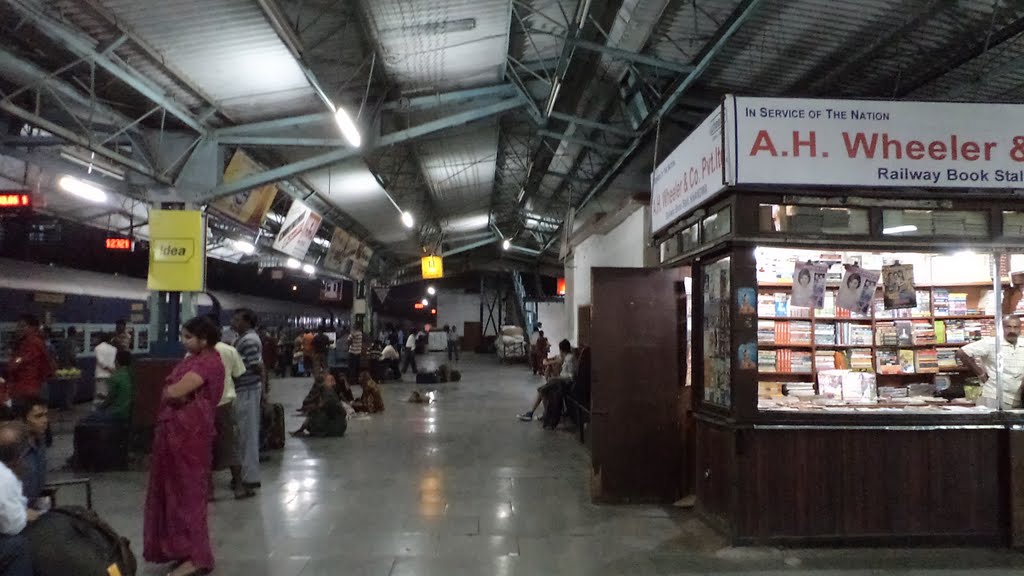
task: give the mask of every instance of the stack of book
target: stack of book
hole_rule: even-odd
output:
[[[945,321],[938,321],[943,323],[942,331],[944,334],[944,341],[939,343],[963,343],[967,342],[967,338],[965,328],[965,320],[947,320]]]
[[[901,373],[900,362],[898,352],[894,350],[879,349],[876,354],[878,370],[879,374],[897,374]]]
[[[936,288],[934,291],[934,314],[937,316],[946,316],[950,315],[949,300],[949,296],[950,294],[948,289]]]
[[[995,333],[995,327],[994,320],[969,320],[963,321],[964,333],[966,341],[977,341],[984,337],[994,337]]]
[[[907,388],[902,386],[881,386],[877,388],[877,393],[880,398],[887,398],[891,399],[896,398],[908,398],[908,393]]]
[[[836,368],[835,361],[835,353],[830,351],[819,351],[815,353],[815,370],[819,372],[825,370],[832,370]]]
[[[898,353],[900,369],[901,373],[911,374],[915,373],[915,360],[916,358],[914,350],[907,350],[901,349]]]
[[[785,384],[786,395],[790,396],[799,397],[813,397],[815,394],[814,384],[811,382],[789,382]]]
[[[874,303],[874,317],[880,319],[895,318],[896,316],[894,310],[889,310],[885,309],[883,296],[875,296]]]
[[[928,291],[919,290],[916,291],[917,299],[917,304],[915,308],[911,309],[913,317],[931,317],[931,293]]]
[[[758,350],[758,368],[759,372],[776,372],[776,359],[777,361],[776,351],[772,350]]]
[[[774,296],[774,316],[779,317],[789,317],[789,305],[790,297],[788,293],[776,293]]]
[[[928,348],[915,351],[915,356],[914,365],[916,373],[937,373],[939,369],[938,356],[937,350],[933,348]]]
[[[757,309],[758,316],[765,317],[774,317],[776,314],[776,295],[772,293],[762,293],[764,292],[758,294]]]
[[[959,363],[956,357],[956,349],[952,348],[941,348],[937,350],[936,361],[937,367],[940,369],[954,369],[959,367]]]
[[[775,343],[776,339],[775,328],[775,322],[771,320],[758,320],[758,328],[757,337],[759,343]]]
[[[926,320],[915,320],[912,324],[912,344],[917,345],[932,345],[936,344],[936,335],[935,330],[931,322]]]
[[[875,344],[881,346],[898,346],[900,342],[899,337],[895,323],[891,322],[880,322],[876,324],[875,333]]]
[[[966,315],[969,313],[967,305],[967,293],[949,293],[949,315],[955,316]]]
[[[935,395],[936,387],[929,383],[913,383],[907,385],[906,389],[908,397],[932,397]]]
[[[834,324],[825,322],[816,322],[814,328],[814,340],[815,344],[824,345],[836,345],[836,328]]]
[[[815,315],[818,318],[835,318],[837,315],[837,311],[835,303],[836,301],[837,293],[830,291],[826,291],[824,298],[824,306],[820,310],[816,310]]]
[[[851,370],[861,370],[872,371],[873,369],[872,349],[866,348],[864,349],[852,349],[849,353],[849,365]]]
[[[785,371],[796,373],[812,373],[812,356],[811,352],[807,352],[793,351],[788,359],[789,363],[789,369]]]
[[[812,328],[810,322],[800,321],[792,321],[790,322],[782,322],[782,324],[788,324],[788,343],[797,344],[810,344],[812,340]]]
[[[871,345],[874,337],[872,329],[870,325],[858,324],[841,322],[837,324],[836,332],[838,344]]]

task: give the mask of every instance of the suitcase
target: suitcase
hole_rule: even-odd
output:
[[[84,425],[76,425],[74,432],[74,452],[75,456],[74,469],[96,472],[127,469],[128,465],[127,458],[129,450],[129,440],[128,427],[121,424],[110,423],[101,425],[96,424]]]
[[[285,414],[283,405],[279,403],[271,404],[264,404],[261,415],[261,450],[280,450],[284,448],[286,435],[285,424]]]

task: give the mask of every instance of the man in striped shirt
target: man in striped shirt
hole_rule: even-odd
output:
[[[262,342],[255,330],[257,319],[255,313],[248,309],[238,309],[232,318],[232,327],[239,336],[235,341],[234,345],[241,357],[246,371],[235,379],[236,398],[234,403],[239,435],[238,439],[239,455],[241,462],[243,487],[250,489],[260,487],[259,474],[259,439],[261,398],[265,388],[268,393],[266,369],[262,359]]]
[[[353,327],[348,339],[348,376],[350,381],[354,382],[359,378],[360,370],[361,357],[363,349],[363,334],[359,327]]]

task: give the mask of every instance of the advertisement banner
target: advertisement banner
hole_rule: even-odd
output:
[[[655,234],[683,215],[710,199],[726,187],[723,172],[722,130],[722,118],[721,109],[717,109],[698,126],[655,170],[651,177],[652,194],[651,203],[651,231]]]
[[[322,221],[322,217],[299,201],[294,201],[290,208],[279,232],[273,244],[273,248],[297,259],[302,260],[310,246]]]
[[[833,185],[886,187],[1024,188],[1024,105],[957,103],[729,97],[725,101],[729,184]]]
[[[147,288],[154,291],[194,292],[205,291],[206,222],[203,213],[198,211],[157,210],[150,209],[149,217],[150,252]]]
[[[252,228],[260,228],[278,192],[276,185],[271,184],[227,197],[223,197],[213,201],[210,206],[220,213]],[[223,180],[224,184],[229,184],[246,176],[265,171],[257,163],[239,148],[233,155],[224,171]]]
[[[373,251],[369,246],[340,228],[336,228],[333,235],[329,250],[324,260],[324,267],[335,272],[346,275],[356,280],[364,280]]]

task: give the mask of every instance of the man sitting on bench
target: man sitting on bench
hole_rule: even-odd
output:
[[[564,392],[571,386],[575,373],[575,361],[570,343],[567,339],[563,339],[559,344],[559,351],[561,359],[561,369],[559,376],[548,379],[546,383],[538,388],[538,394],[531,410],[517,416],[522,421],[532,421],[536,410],[544,400],[544,396],[549,390],[558,389]],[[545,406],[546,410],[560,410],[562,407]]]

